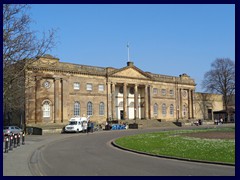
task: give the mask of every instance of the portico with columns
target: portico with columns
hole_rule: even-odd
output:
[[[148,90],[148,86],[143,84],[138,84],[118,83],[112,83],[111,86],[111,94],[112,100],[108,103],[112,103],[107,107],[112,107],[112,110],[108,117],[111,119],[119,120],[130,119],[148,119],[149,115],[149,108],[148,110],[149,105],[148,98],[149,94]]]

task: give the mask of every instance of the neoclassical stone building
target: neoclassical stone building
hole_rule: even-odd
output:
[[[110,67],[105,68],[101,67],[90,66],[60,62],[58,59],[48,55],[40,58],[32,64],[28,66],[25,73],[26,79],[26,93],[25,116],[27,124],[38,123],[66,123],[71,117],[79,115],[84,116],[90,115],[92,120],[96,122],[104,122],[107,120],[146,119],[162,119],[170,121],[199,118],[204,116],[195,111],[201,106],[195,104],[195,83],[193,79],[186,74],[182,74],[178,77],[158,74],[154,74],[150,72],[145,72],[135,66],[133,62],[128,62],[125,67],[118,69]],[[221,103],[211,108],[211,113],[214,108],[218,110],[222,110]],[[200,102],[198,98],[197,102]]]

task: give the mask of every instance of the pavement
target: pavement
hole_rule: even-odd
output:
[[[3,176],[33,176],[33,174],[31,173],[29,165],[32,164],[31,159],[35,151],[48,144],[55,141],[73,137],[74,136],[78,136],[79,134],[74,133],[72,134],[55,134],[35,135],[26,135],[25,138],[25,143],[23,146],[22,144],[16,148],[15,148],[7,153],[4,153],[4,142],[3,145]],[[103,133],[103,132],[107,133],[109,131],[100,131],[94,133]],[[164,129],[169,129],[165,127]],[[229,125],[224,125],[227,126]]]
[[[32,154],[39,148],[54,141],[78,135],[76,134],[63,134],[65,135],[57,134],[47,134],[45,135],[26,135],[25,138],[25,144],[23,145],[21,144],[12,150],[7,153],[4,153],[4,142],[3,145],[3,176],[33,176],[29,168],[29,163],[31,159]]]

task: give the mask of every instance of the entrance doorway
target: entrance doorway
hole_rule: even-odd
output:
[[[208,119],[211,120],[212,120],[212,109],[208,109]]]
[[[120,110],[120,119],[123,120],[124,120],[124,111],[122,110]]]

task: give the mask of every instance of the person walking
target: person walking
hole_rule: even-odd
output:
[[[220,124],[223,124],[223,119],[221,117],[220,122]]]
[[[89,119],[87,126],[87,133],[90,132],[91,128],[91,123]]]
[[[87,121],[83,121],[83,132],[87,133],[87,129],[88,125],[87,127]]]
[[[90,127],[91,133],[93,133],[94,129],[94,125],[92,121]]]

